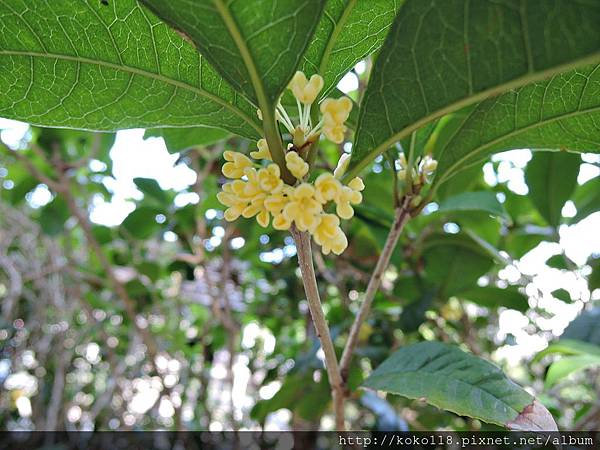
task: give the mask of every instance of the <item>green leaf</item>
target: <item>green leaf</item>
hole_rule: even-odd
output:
[[[41,227],[44,232],[50,236],[55,236],[63,232],[65,223],[70,216],[70,212],[66,203],[62,197],[59,196],[54,198],[51,202],[42,207],[40,212],[39,221]]]
[[[161,210],[157,208],[145,206],[142,206],[137,208],[126,217],[121,226],[134,238],[142,240],[147,239],[156,233],[162,226],[156,222],[156,215],[161,214]]]
[[[261,129],[254,106],[235,92],[198,53],[193,46],[133,0],[113,0],[108,6],[97,0],[36,2],[12,0],[0,3],[1,28],[0,34],[0,116],[29,122],[36,125],[108,131],[138,127],[185,127],[201,125],[217,126],[248,138],[258,138]]]
[[[407,0],[397,16],[374,66],[361,108],[349,178],[355,175],[376,156],[423,125],[443,115],[487,98],[586,64],[600,62],[600,6],[596,3],[561,0],[550,2],[542,0],[523,1],[463,0]],[[582,102],[587,105],[591,98],[583,98]]]
[[[481,191],[477,192],[467,192],[452,196],[447,198],[440,203],[438,211],[443,212],[470,211],[483,211],[499,217],[508,218],[507,214],[502,205],[497,198],[495,193],[490,191]]]
[[[553,238],[553,234],[548,234],[529,231],[527,227],[511,230],[505,238],[505,249],[514,259],[519,259],[542,242],[546,240],[550,240]]]
[[[546,264],[548,267],[555,268],[561,270],[567,270],[575,265],[571,261],[570,263],[567,256],[561,253],[556,255],[552,256],[546,260]]]
[[[186,35],[224,78],[236,88],[263,108],[267,105],[273,105],[292,77],[312,36],[324,6],[324,0],[261,0],[229,2],[222,0],[202,0],[191,3],[186,0],[140,0],[155,11],[163,20]]]
[[[596,289],[600,289],[600,259],[596,259],[592,260],[591,264],[592,268],[592,271],[588,278],[588,288],[592,293]]]
[[[575,223],[600,210],[600,177],[596,177],[579,186],[576,189],[572,199],[578,213],[570,220],[570,223]]]
[[[534,359],[534,361],[539,361],[545,356],[552,354],[569,355],[591,355],[600,356],[600,346],[579,340],[562,338],[558,341],[551,344],[545,349],[537,354]]]
[[[533,204],[550,225],[557,227],[561,221],[561,212],[565,203],[571,196],[576,186],[581,160],[580,155],[563,152],[536,152],[527,166],[525,173],[525,177]]]
[[[476,286],[477,280],[489,270],[493,264],[491,255],[469,236],[461,235],[440,234],[431,236],[426,240],[423,255],[425,262],[427,280],[438,288],[438,292],[443,296],[451,296]]]
[[[562,288],[560,288],[553,291],[552,290],[552,295],[556,298],[567,303],[572,303],[572,299],[570,293],[566,290]]]
[[[500,288],[492,286],[477,287],[461,293],[460,297],[485,307],[492,308],[504,307],[524,312],[529,308],[527,297],[515,288]]]
[[[312,378],[312,374],[295,373],[288,375],[277,393],[269,399],[257,402],[250,412],[250,416],[255,420],[260,422],[264,422],[268,414],[283,408],[290,409],[306,420],[314,421],[320,418],[329,405],[330,395],[329,384],[324,376],[319,383],[315,383]]]
[[[561,339],[572,339],[591,343],[596,345],[600,345],[600,306],[592,309],[584,311],[568,325],[561,337]]]
[[[92,225],[92,233],[94,237],[100,245],[106,245],[114,239],[112,229],[109,227],[101,225]]]
[[[219,128],[199,127],[194,127],[190,128],[175,128],[149,129],[144,132],[144,140],[153,137],[162,137],[169,153],[177,153],[196,146],[208,146],[224,139],[229,136],[228,132]]]
[[[460,127],[438,150],[436,157],[439,163],[435,184],[441,184],[457,172],[478,162],[495,152],[520,148],[549,149],[564,149],[575,152],[600,152],[600,141],[597,137],[599,128],[597,119],[600,114],[600,101],[597,93],[600,88],[600,71],[597,66],[587,66],[574,71],[558,75],[548,80],[536,82],[498,97],[483,101],[472,111]]]
[[[168,198],[164,190],[163,190],[155,179],[137,177],[133,179],[133,181],[137,188],[143,193],[145,197],[156,200],[160,204],[164,204],[168,202]]]
[[[302,70],[308,75],[318,72],[324,79],[324,87],[320,96],[326,95],[354,65],[368,56],[378,51],[383,43],[395,16],[403,1],[399,0],[328,0],[314,35],[303,57]]]
[[[438,342],[423,342],[404,347],[385,360],[364,382],[365,387],[393,393],[414,399],[424,398],[427,403],[460,415],[472,417],[491,423],[506,426],[517,419],[520,415],[534,400],[532,396],[505,376],[499,368],[491,363],[465,352],[454,346]]]
[[[571,374],[576,373],[588,368],[600,366],[600,356],[596,355],[579,355],[577,356],[570,356],[564,357],[554,363],[550,366],[546,375],[545,384],[547,388],[554,386],[558,382],[562,381]]]
[[[161,274],[161,270],[162,270],[160,265],[154,262],[149,261],[145,261],[135,266],[137,267],[135,268],[142,274],[147,276],[151,281],[156,282],[159,278]]]

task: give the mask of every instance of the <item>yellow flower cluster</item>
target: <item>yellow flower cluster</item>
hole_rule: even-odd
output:
[[[299,124],[295,125],[281,103],[277,103],[276,118],[289,131],[293,142],[285,155],[285,166],[296,179],[295,186],[285,184],[281,178],[279,166],[271,162],[272,157],[265,138],[257,141],[257,150],[250,153],[252,159],[268,161],[267,167],[261,167],[243,154],[230,151],[224,153],[225,163],[222,169],[223,175],[233,180],[223,185],[222,191],[218,195],[218,200],[227,207],[224,218],[231,222],[241,216],[247,218],[255,217],[260,226],[267,227],[271,219],[274,229],[287,230],[294,224],[299,231],[309,232],[325,254],[332,252],[339,255],[347,248],[348,241],[340,225],[340,219],[350,219],[354,214],[353,205],[361,204],[364,185],[360,178],[355,178],[346,185],[341,184],[340,179],[349,163],[349,155],[343,154],[334,173],[322,173],[312,184],[305,180],[309,171],[309,165],[300,154],[302,147],[317,140],[322,132],[327,138],[336,143],[343,142],[346,129],[345,124],[352,108],[352,101],[346,97],[338,99],[326,99],[320,104],[321,119],[313,128],[310,111],[324,85],[323,78],[315,74],[308,79],[303,72],[297,72],[290,83],[289,88],[297,100]],[[335,213],[326,212],[329,202],[335,204]]]
[[[296,152],[291,151],[286,154],[286,167],[298,180],[296,186],[285,185],[281,178],[279,167],[273,163],[257,170],[250,159],[242,154],[228,151],[224,155],[227,162],[223,167],[223,175],[234,180],[223,185],[223,189],[217,196],[219,201],[226,206],[225,217],[230,222],[241,216],[246,218],[255,217],[260,226],[268,227],[271,217],[274,229],[287,230],[294,223],[298,230],[311,233],[316,243],[320,245],[324,254],[334,253],[340,255],[349,244],[346,237],[340,226],[340,218],[349,219],[355,214],[352,206],[361,203],[364,184],[360,178],[354,178],[345,186],[332,173],[323,173],[312,184],[302,180],[308,171],[308,165]],[[335,203],[335,214],[324,212],[329,202]],[[259,142],[259,151],[252,153],[262,155],[269,151]]]

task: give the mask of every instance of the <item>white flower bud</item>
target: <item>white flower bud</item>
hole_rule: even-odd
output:
[[[340,157],[340,158],[334,171],[334,178],[339,179],[343,176],[347,169],[350,162],[350,154],[346,153],[343,153]]]
[[[433,174],[437,168],[438,162],[430,157],[431,156],[426,156],[423,161],[422,166],[422,173],[426,175],[427,176],[429,176]]]
[[[401,153],[399,157],[399,164],[402,169],[406,168],[408,163],[407,162],[406,157],[404,153]]]

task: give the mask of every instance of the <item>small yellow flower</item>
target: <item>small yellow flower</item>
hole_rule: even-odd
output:
[[[247,202],[234,192],[233,183],[227,183],[223,185],[222,191],[217,194],[217,198],[223,205],[228,207],[224,214],[225,219],[228,221],[232,221],[237,219],[242,213],[247,206]]]
[[[327,138],[335,143],[339,143],[343,142],[345,132],[346,128],[343,123],[348,119],[352,106],[352,101],[347,97],[343,97],[338,99],[326,99],[321,103],[320,108],[323,115],[323,132]]]
[[[252,167],[252,161],[247,157],[241,153],[237,152],[229,151],[224,151],[224,157],[227,162],[223,165],[222,169],[222,173],[228,178],[233,179],[241,178],[244,174],[246,168]]]
[[[243,190],[241,193],[242,196],[247,197],[251,200],[255,196],[263,192],[260,186],[258,175],[258,171],[254,168],[246,168],[244,172],[244,176],[248,179],[244,184]]]
[[[283,182],[280,176],[280,170],[278,164],[270,164],[265,168],[258,170],[258,182],[261,189],[266,192],[275,194],[283,189]]]
[[[273,217],[273,227],[277,230],[288,230],[290,227],[292,222],[287,219],[283,214],[279,214]]]
[[[337,198],[342,188],[340,181],[334,177],[331,173],[323,173],[316,179],[314,184],[316,192],[315,197],[320,203],[324,204],[328,202]]]
[[[303,72],[297,71],[289,84],[289,88],[297,99],[302,103],[306,105],[311,104],[315,101],[324,84],[323,78],[316,74],[311,76],[310,80],[308,80]]]
[[[243,209],[243,205],[235,205],[226,209],[224,213],[224,217],[227,221],[231,222],[234,221],[239,218],[242,213]]]
[[[335,238],[337,233],[337,229],[340,225],[340,221],[339,217],[334,214],[322,214],[320,223],[316,228],[313,235],[316,243],[322,246],[326,242],[328,242]]]
[[[307,174],[309,169],[309,165],[299,156],[297,152],[293,151],[289,151],[285,156],[286,164],[287,167],[294,177],[300,180]]]
[[[336,212],[340,218],[345,219],[349,219],[353,217],[354,211],[351,204],[357,204],[361,203],[362,199],[362,195],[360,192],[353,189],[347,186],[344,186],[335,201],[336,203]]]
[[[333,142],[337,144],[341,144],[344,140],[344,136],[346,129],[345,125],[339,124],[334,124],[330,125],[326,123],[323,127],[323,133],[326,137],[328,139]]]
[[[315,194],[315,188],[311,185],[307,183],[302,183],[294,189],[290,196],[290,200],[283,210],[283,215],[289,222],[294,221],[299,231],[308,231],[312,233],[318,225],[321,219],[320,214],[322,211],[322,205],[314,198]]]
[[[330,242],[330,246],[331,250],[334,254],[338,255],[342,254],[347,247],[348,246],[348,242],[347,238],[341,229],[342,228],[338,228],[338,231],[335,238]]]
[[[289,201],[289,195],[288,197],[289,192],[284,187],[283,191],[276,194],[270,195],[265,201],[265,206],[268,211],[275,216],[281,213],[286,205]]]
[[[266,208],[264,204],[266,198],[266,194],[262,193],[257,195],[253,198],[251,202],[242,212],[242,216],[246,218],[251,218],[263,211],[267,212]]]
[[[266,210],[262,210],[257,214],[256,219],[258,224],[264,228],[268,227],[270,218],[269,214]]]
[[[341,228],[338,226],[331,230],[333,233],[332,237],[329,238],[322,241],[321,245],[321,249],[323,253],[327,255],[331,252],[337,255],[340,255],[347,248],[348,242],[346,237]]]
[[[325,124],[337,125],[341,125],[348,119],[352,106],[352,101],[347,97],[342,97],[338,99],[332,99],[330,98],[326,99],[321,103],[320,108]]]
[[[250,153],[251,157],[257,160],[262,160],[260,159],[272,161],[272,157],[269,150],[267,142],[265,139],[260,139],[257,144],[258,151],[254,151]]]
[[[348,184],[348,185],[352,190],[357,191],[363,191],[365,187],[364,183],[360,177],[354,177]]]

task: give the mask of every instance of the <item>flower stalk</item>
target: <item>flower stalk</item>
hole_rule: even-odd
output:
[[[335,426],[337,431],[345,431],[345,420],[344,405],[345,399],[344,384],[328,325],[323,311],[315,274],[312,256],[310,235],[306,232],[300,232],[293,226],[290,230],[295,241],[299,265],[313,323],[323,351],[327,373],[331,388],[335,418]]]

